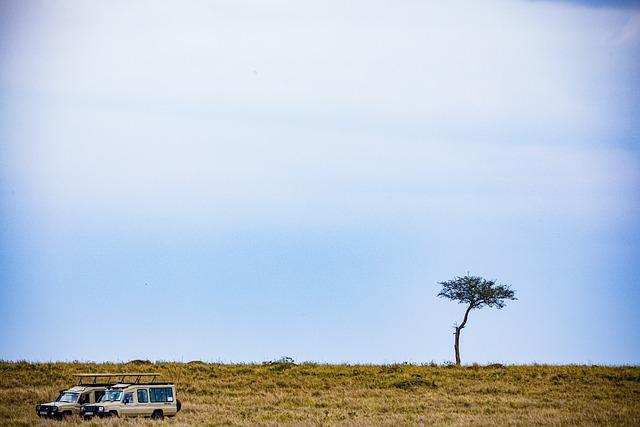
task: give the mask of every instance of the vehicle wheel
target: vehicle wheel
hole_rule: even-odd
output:
[[[181,401],[179,400],[176,401],[177,407],[177,411],[178,413],[181,409]]]
[[[152,413],[151,418],[151,419],[156,420],[162,420],[164,417],[163,412],[160,410],[156,410]]]
[[[62,420],[68,420],[71,418],[72,414],[70,411],[64,411],[59,415],[59,419]]]
[[[110,418],[118,418],[119,416],[117,412],[118,411],[110,411],[107,416]]]

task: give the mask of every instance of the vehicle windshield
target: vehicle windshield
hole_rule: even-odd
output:
[[[118,401],[121,399],[122,395],[122,391],[120,390],[106,390],[104,394],[100,399],[100,402],[114,401]]]
[[[56,401],[60,402],[69,403],[73,403],[77,402],[79,395],[79,393],[67,392],[62,392]]]

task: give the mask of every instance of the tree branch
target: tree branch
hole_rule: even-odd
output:
[[[469,305],[465,313],[462,323],[458,326],[458,330],[460,330],[464,328],[467,322],[469,313],[474,307],[475,304],[473,300]]]

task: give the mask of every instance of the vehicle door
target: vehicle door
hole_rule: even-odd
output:
[[[149,403],[149,398],[148,389],[144,388],[137,388],[135,397],[137,402],[136,411],[137,416],[151,416],[152,410]]]
[[[122,405],[119,409],[120,416],[125,417],[130,417],[136,415],[136,405],[134,397],[134,392],[131,390],[127,390],[124,394],[123,400],[122,401]]]
[[[84,404],[90,403],[91,392],[85,392],[80,394],[79,399],[78,397],[77,405],[74,405],[73,411],[75,412],[79,412],[81,406]]]

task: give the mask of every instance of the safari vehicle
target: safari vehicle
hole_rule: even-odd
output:
[[[126,382],[124,376],[121,382],[108,388],[97,403],[88,403],[82,406],[80,413],[83,418],[90,419],[95,416],[100,417],[150,417],[155,420],[174,416],[181,410],[181,403],[176,397],[175,384],[155,381],[159,374],[150,373],[148,374],[127,374],[126,377],[137,377],[132,382]]]
[[[82,405],[87,404],[94,403],[100,400],[105,390],[112,384],[97,382],[101,375],[85,374],[74,375],[79,378],[77,385],[65,390],[61,390],[55,401],[43,404],[36,405],[36,413],[39,417],[60,419],[79,414]],[[85,382],[89,379],[89,383]]]

